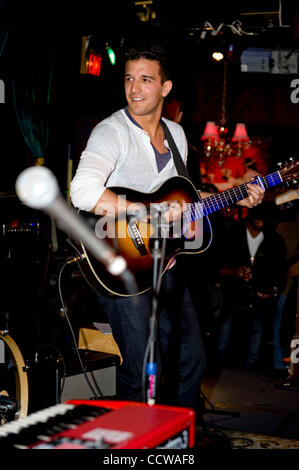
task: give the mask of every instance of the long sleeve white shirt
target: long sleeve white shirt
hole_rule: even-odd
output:
[[[164,181],[178,174],[172,157],[162,170],[158,172],[154,149],[151,144],[148,133],[132,122],[123,109],[116,112],[96,125],[90,136],[85,149],[82,153],[77,170],[70,186],[70,194],[73,205],[81,210],[90,211],[96,204],[106,188],[115,186],[128,188],[147,193],[154,192]],[[186,137],[182,127],[176,123],[163,117],[175,141],[183,161],[186,163],[188,149]],[[166,140],[165,147],[170,148]]]

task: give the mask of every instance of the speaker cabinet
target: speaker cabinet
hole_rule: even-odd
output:
[[[79,350],[80,355],[82,362],[81,364],[78,357],[70,361],[65,363],[65,376],[60,375],[60,401],[63,402],[72,399],[85,399],[89,400],[95,398],[104,398],[116,396],[117,390],[117,369],[121,360],[118,355],[97,352],[85,350]],[[84,368],[84,372],[82,371],[82,363]]]
[[[65,357],[63,361],[55,359],[39,360],[28,365],[26,370],[28,375],[29,385],[29,413],[37,411],[71,399],[86,399],[115,397],[117,390],[117,370],[120,363],[120,357],[117,355],[86,350],[78,350],[81,358],[81,364],[75,350],[70,357]],[[82,365],[84,369],[83,373]]]

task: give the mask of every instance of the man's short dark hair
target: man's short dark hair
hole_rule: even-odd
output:
[[[160,74],[162,81],[170,80],[170,73],[168,61],[168,54],[165,48],[161,44],[150,42],[140,42],[132,46],[130,46],[125,50],[124,57],[126,63],[129,60],[133,60],[146,59],[156,61],[160,64]]]

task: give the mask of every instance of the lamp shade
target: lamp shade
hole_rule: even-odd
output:
[[[247,133],[246,127],[244,123],[237,123],[236,126],[234,134],[232,138],[232,141],[248,141],[250,140]]]
[[[213,121],[207,121],[206,124],[203,135],[202,134],[201,140],[209,140],[207,139],[215,140],[219,140],[219,136],[218,129],[215,122]]]

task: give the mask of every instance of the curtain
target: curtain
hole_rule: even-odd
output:
[[[19,127],[23,137],[36,164],[44,164],[49,157],[50,121],[51,100],[53,96],[53,90],[56,58],[55,27],[55,9],[47,7],[46,3],[30,0],[26,2],[18,1],[15,5],[15,11],[12,17],[12,21],[8,44],[9,56],[9,64],[11,76],[11,89],[13,105]]]
[[[54,54],[50,63],[49,77],[44,77],[44,82],[42,87],[36,70],[32,70],[31,83],[26,85],[16,78],[12,79],[12,91],[14,107],[18,123],[25,141],[28,146],[33,157],[38,164],[44,164],[47,154],[49,143],[49,108],[53,79],[54,61]]]
[[[9,14],[8,1],[10,0],[2,0],[0,3],[0,19],[1,17],[0,26],[0,56],[3,56],[4,52],[5,51],[8,37],[9,19]]]

